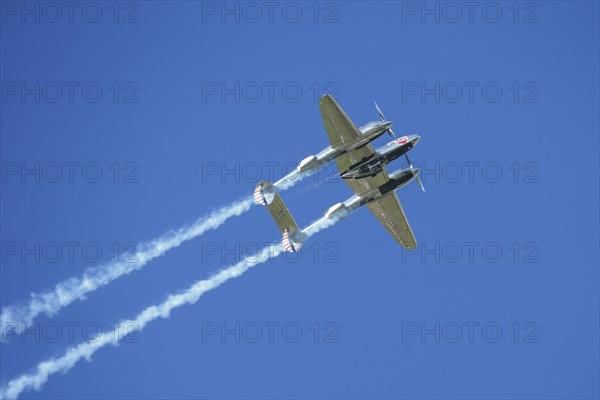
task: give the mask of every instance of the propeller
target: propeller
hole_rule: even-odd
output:
[[[381,121],[386,121],[386,119],[383,113],[375,101],[375,106]],[[390,136],[394,137],[396,136],[394,132],[392,130],[390,126],[387,131]]]
[[[420,187],[423,192],[425,192],[425,190],[423,184],[418,175],[419,174],[415,174],[415,178]],[[409,168],[413,169],[413,165],[407,154],[405,154],[405,157],[409,165]]]

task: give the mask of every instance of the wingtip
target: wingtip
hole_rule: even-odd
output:
[[[335,101],[332,95],[328,94],[325,94],[321,97],[320,102],[320,103],[329,102],[333,102]]]

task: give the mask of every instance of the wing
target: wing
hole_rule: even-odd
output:
[[[360,138],[361,133],[331,95],[325,94],[320,101],[320,109],[326,132],[329,136],[329,140],[333,149],[347,145],[354,142]]]
[[[404,212],[395,192],[393,192],[380,199],[367,204],[369,209],[384,226],[397,242],[407,249],[412,250],[416,248],[416,239],[407,220]]]
[[[362,134],[332,96],[328,95],[324,95],[320,101],[320,109],[325,128],[328,135],[331,146],[334,149],[354,143],[359,140]],[[372,157],[375,153],[371,145],[368,144],[360,148],[343,154],[336,158],[336,161],[340,174],[347,172],[351,166],[359,162]]]

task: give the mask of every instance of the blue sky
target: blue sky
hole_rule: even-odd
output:
[[[281,256],[206,294],[195,306],[181,308],[133,335],[137,342],[104,349],[63,375],[53,376],[39,392],[27,392],[23,398],[512,398],[599,398],[599,161],[599,8],[596,2],[475,3],[473,11],[435,2],[281,2],[270,12],[263,3],[177,2],[144,1],[128,3],[83,3],[72,11],[42,4],[6,2],[1,2],[1,229],[2,241],[1,306],[20,302],[110,257],[127,254],[127,246],[154,238],[250,193],[260,179],[279,179],[290,165],[328,145],[318,109],[318,96],[332,92],[357,126],[378,118],[372,102],[377,101],[398,135],[419,133],[422,141],[409,155],[424,171],[425,195],[413,183],[397,192],[421,247],[411,254],[398,246],[366,208],[313,237],[297,259]],[[258,247],[281,239],[266,210],[254,206],[249,212],[159,258],[68,307],[54,317],[39,317],[37,329],[0,345],[2,385],[81,340],[86,326],[105,329],[249,254]],[[282,194],[300,226],[305,226],[333,204],[353,194],[336,176],[334,164]],[[57,324],[63,336],[54,343],[47,339]],[[238,325],[240,338],[219,334]],[[303,331],[295,343],[290,338],[297,326]],[[73,259],[69,259],[66,243],[74,243]],[[74,339],[69,340],[67,324],[74,325]],[[52,262],[56,243],[62,253]],[[256,326],[263,335],[253,344]]]

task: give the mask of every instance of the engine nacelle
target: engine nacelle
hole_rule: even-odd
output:
[[[307,157],[300,162],[297,168],[298,173],[304,172],[311,169],[315,165],[317,161],[317,157],[314,155],[310,155],[312,156]]]
[[[326,218],[335,217],[343,218],[344,217],[348,214],[348,212],[344,204],[345,203],[340,202],[332,206],[327,210],[325,214],[324,214]]]
[[[400,188],[412,181],[419,172],[419,169],[413,168],[409,168],[401,170],[397,170],[389,174],[390,179],[389,184],[394,186],[393,190]]]
[[[255,189],[254,193],[254,197],[257,203],[261,205],[270,205],[275,198],[276,188],[272,183],[267,181],[262,182],[258,183]]]

